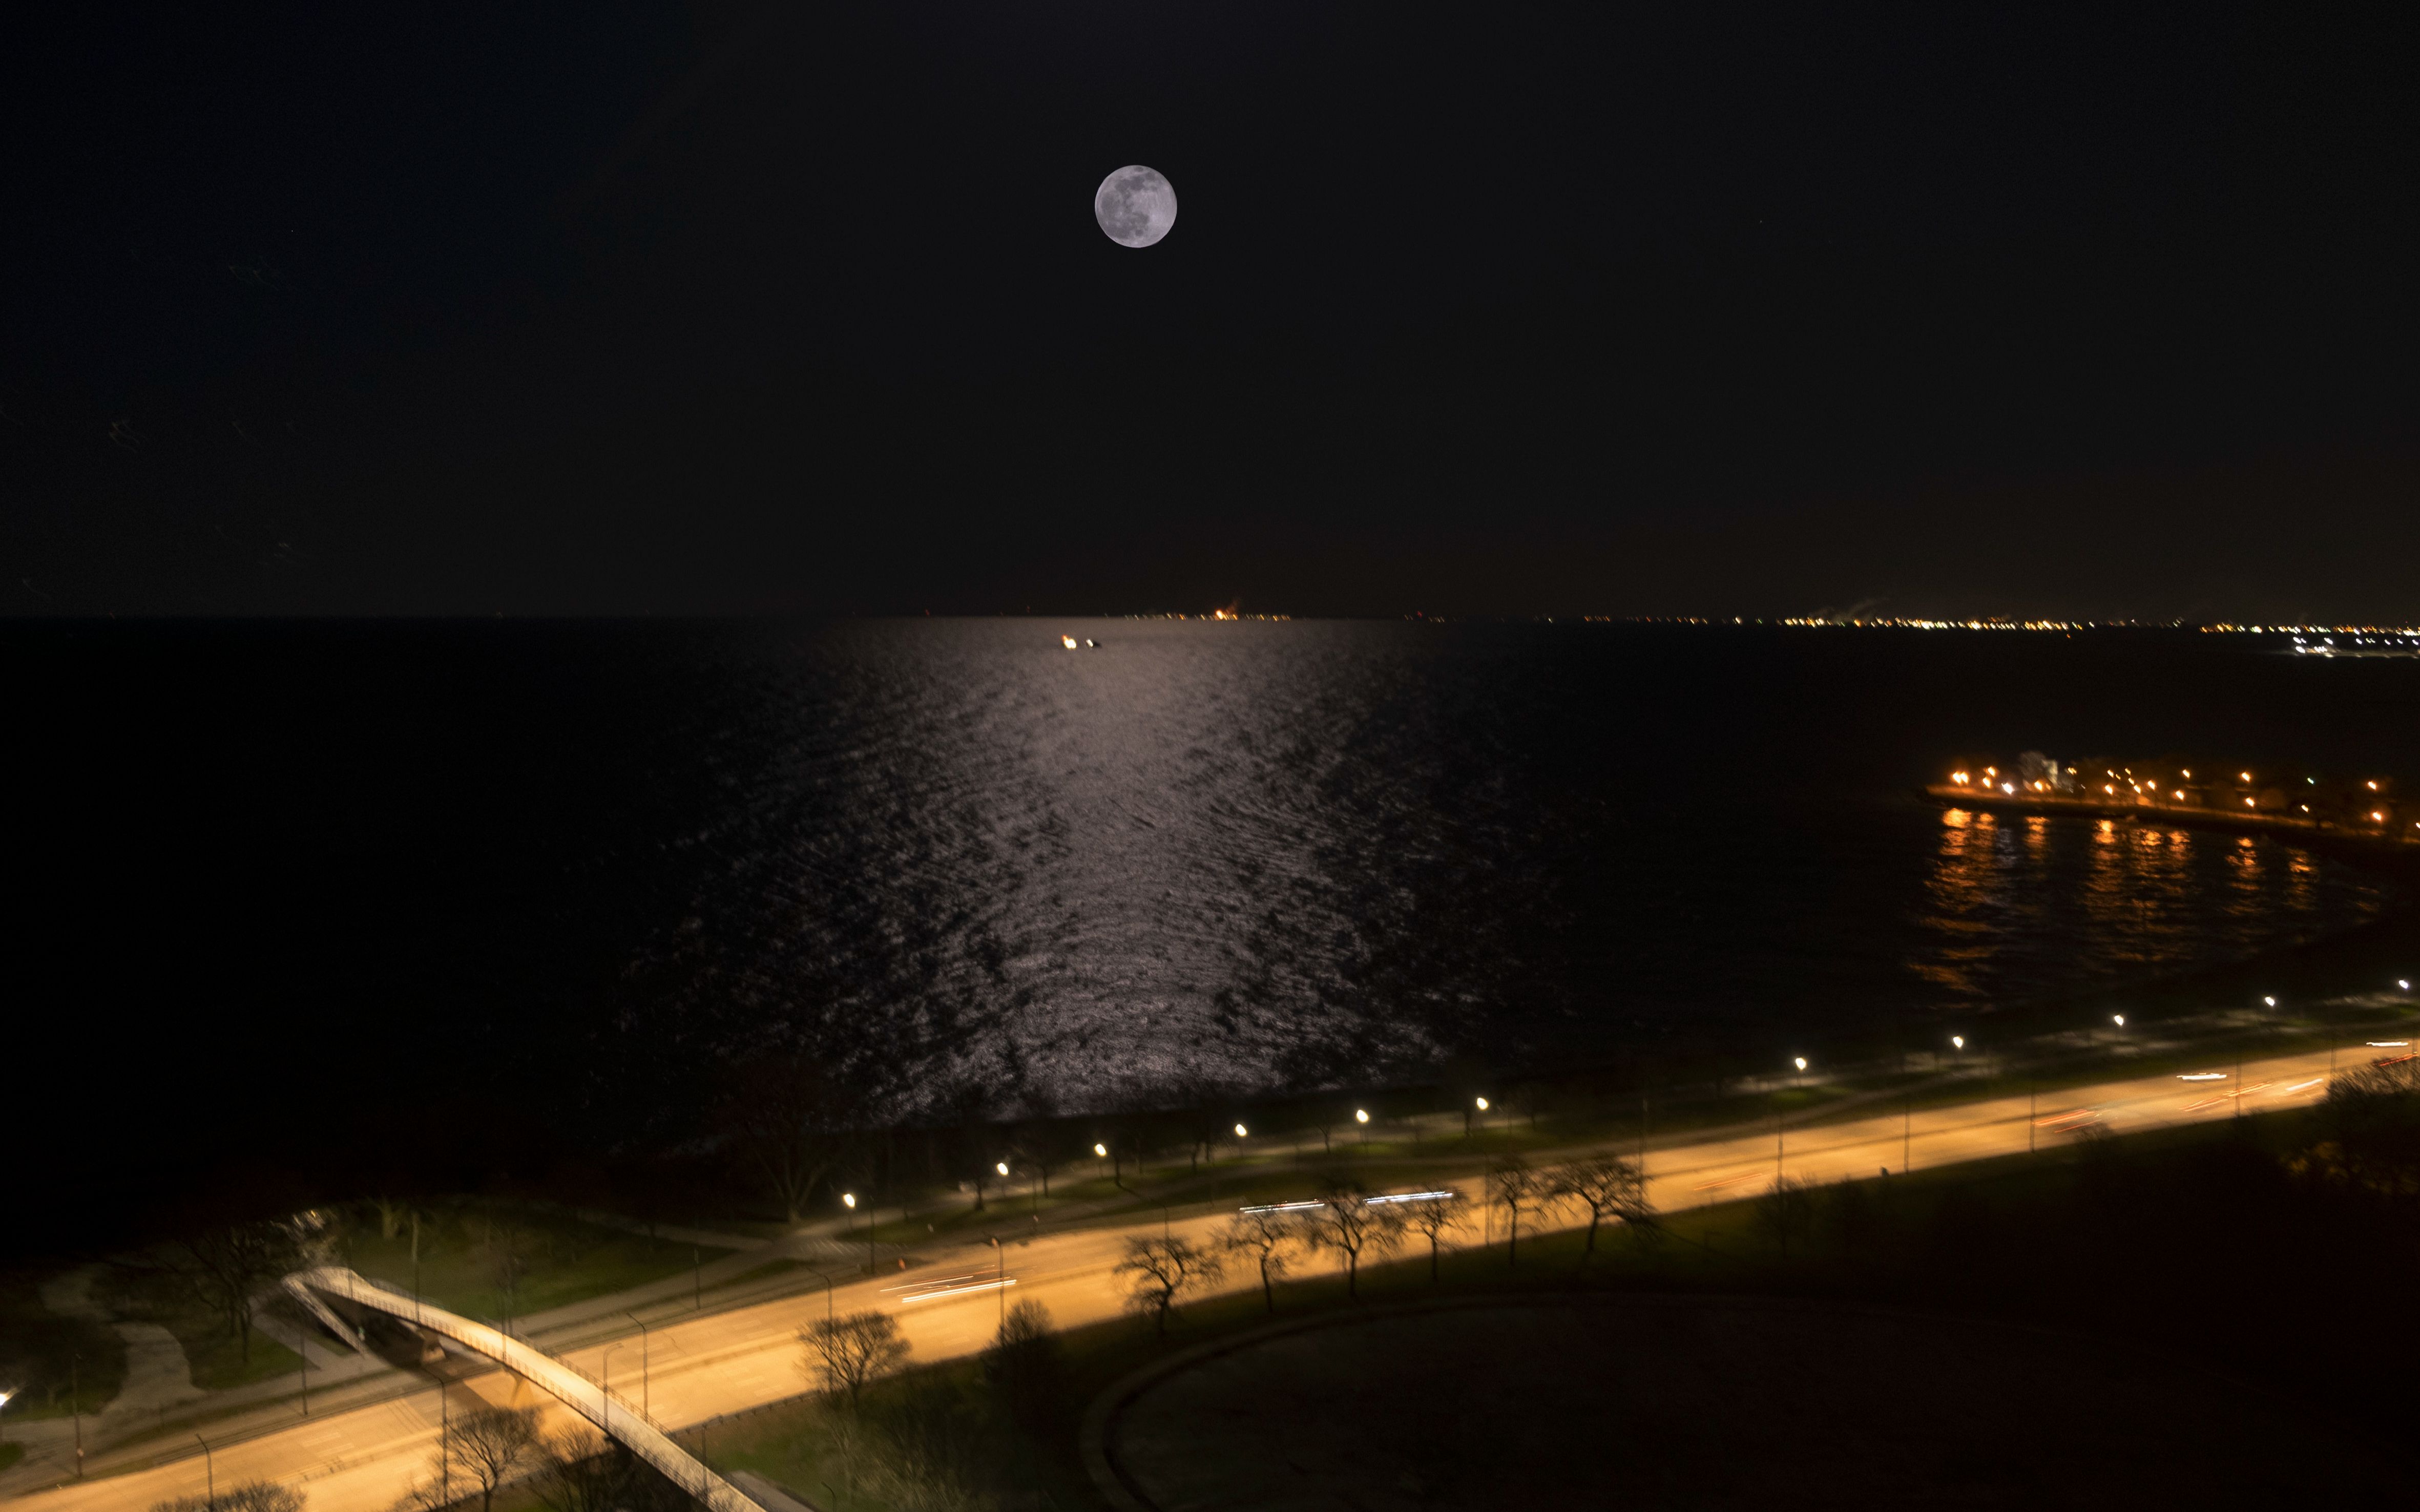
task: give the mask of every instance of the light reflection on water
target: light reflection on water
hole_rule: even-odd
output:
[[[2005,814],[1953,809],[1943,811],[1933,866],[1916,918],[1928,937],[1903,961],[1908,972],[1952,1001],[2004,1000],[2010,981],[2046,980],[2073,988],[2195,964],[2314,934],[2376,915],[2384,901],[2376,886],[2356,872],[2319,867],[2309,855],[2267,839],[2093,819]]]
[[[718,700],[716,721],[696,737],[723,773],[720,798],[679,843],[694,872],[686,918],[645,941],[632,972],[700,1042],[800,1037],[866,1071],[1002,1100],[1077,1107],[1202,1087],[1306,1086],[1411,1076],[1450,1056],[1532,1062],[1607,1057],[1678,1037],[1751,1045],[1776,1035],[1970,1011],[2249,950],[2368,917],[2384,894],[2362,874],[2229,837],[1931,810],[1891,790],[1888,753],[1934,738],[1930,712],[1877,678],[1860,707],[1856,683],[1625,642],[1355,624],[1208,625],[1030,621],[845,626],[714,656],[699,675]],[[1063,651],[1062,634],[1100,637],[1100,651]]]

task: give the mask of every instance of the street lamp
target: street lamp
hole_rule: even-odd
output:
[[[1248,1136],[1249,1131],[1245,1124],[1239,1122],[1233,1125],[1233,1132],[1239,1140]]]
[[[1962,1036],[1953,1035],[1950,1039],[1954,1048],[1962,1052],[1965,1041]]]
[[[600,1410],[605,1421],[603,1425],[610,1433],[610,1356],[614,1350],[623,1347],[626,1341],[615,1341],[605,1347],[600,1358]]]
[[[2265,1006],[2273,1009],[2277,1006],[2277,1000],[2275,996],[2272,995],[2264,995],[2263,1002]]]
[[[4,1412],[6,1405],[16,1393],[10,1392],[0,1392],[0,1412]],[[0,1429],[0,1443],[5,1443],[5,1431]]]
[[[874,1266],[874,1245],[870,1220],[863,1235],[867,1245],[867,1269],[870,1274]],[[853,1213],[858,1206],[858,1198],[854,1193],[843,1193],[842,1197],[845,1207]],[[1004,1164],[1001,1168],[1002,1174],[1007,1173]]]
[[[1108,1158],[1109,1152],[1105,1143],[1096,1143],[1093,1149],[1097,1158]]]
[[[2411,983],[2409,980],[2398,979],[2397,984],[2399,989],[2407,992],[2411,990]]]
[[[643,1415],[651,1417],[651,1350],[649,1345],[649,1333],[646,1325],[632,1313],[626,1311],[625,1315],[640,1329],[642,1335],[643,1360]]]
[[[1796,1057],[1793,1061],[1796,1070],[1801,1072],[1807,1072],[1808,1063],[1806,1057]]]
[[[2116,1026],[2122,1028],[2126,1024],[2125,1016],[2120,1012],[2119,1014],[2113,1014],[2113,1022]]]
[[[1357,1109],[1355,1115],[1357,1123],[1366,1125],[1370,1119],[1370,1116],[1366,1109]]]
[[[1490,1106],[1489,1100],[1485,1097],[1481,1096],[1475,1099],[1475,1104],[1477,1109],[1481,1112],[1487,1111]]]

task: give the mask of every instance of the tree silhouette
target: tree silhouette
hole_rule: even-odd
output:
[[[1427,1238],[1431,1253],[1433,1284],[1439,1280],[1439,1251],[1442,1239],[1449,1232],[1466,1226],[1468,1201],[1460,1192],[1450,1192],[1402,1206],[1404,1225],[1409,1229]]]
[[[798,1336],[808,1351],[806,1368],[820,1375],[827,1391],[836,1396],[845,1391],[852,1408],[860,1401],[865,1384],[897,1368],[909,1354],[910,1343],[901,1335],[896,1319],[888,1313],[869,1310],[835,1318],[816,1319],[800,1329]]]
[[[1646,1199],[1644,1176],[1637,1165],[1615,1155],[1602,1154],[1579,1158],[1558,1166],[1550,1173],[1549,1189],[1553,1196],[1575,1201],[1586,1207],[1590,1215],[1583,1258],[1592,1257],[1601,1223],[1612,1216],[1632,1223],[1651,1222],[1652,1211]]]
[[[1351,1180],[1331,1180],[1321,1194],[1321,1207],[1304,1211],[1304,1224],[1314,1247],[1336,1252],[1343,1257],[1348,1279],[1348,1296],[1357,1300],[1357,1268],[1364,1255],[1384,1255],[1399,1245],[1403,1233],[1402,1216],[1396,1204],[1372,1205],[1366,1189]]]
[[[1489,1171],[1488,1180],[1493,1198],[1506,1207],[1510,1220],[1508,1230],[1508,1265],[1517,1268],[1517,1243],[1520,1213],[1525,1207],[1536,1210],[1551,1199],[1551,1188],[1545,1178],[1516,1154],[1501,1158]]]
[[[1274,1313],[1273,1281],[1285,1273],[1293,1253],[1310,1242],[1304,1226],[1295,1213],[1264,1210],[1237,1212],[1219,1232],[1215,1242],[1222,1253],[1249,1257],[1257,1266],[1267,1312]]]
[[[1180,1294],[1216,1279],[1222,1270],[1217,1256],[1180,1237],[1137,1238],[1127,1240],[1123,1258],[1112,1273],[1126,1288],[1130,1305],[1153,1315],[1156,1335],[1164,1337],[1167,1320]]]

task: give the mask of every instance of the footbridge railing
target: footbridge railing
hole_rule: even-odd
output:
[[[687,1452],[638,1411],[615,1399],[599,1384],[548,1354],[491,1326],[456,1315],[373,1283],[346,1267],[319,1267],[293,1273],[287,1284],[346,1300],[399,1319],[451,1340],[518,1373],[632,1452],[712,1512],[766,1512],[763,1507]]]

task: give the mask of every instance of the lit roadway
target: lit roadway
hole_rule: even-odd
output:
[[[1901,1111],[1792,1131],[1780,1144],[1781,1169],[1796,1180],[1826,1180],[1901,1170],[1903,1142],[1917,1169],[2024,1151],[2030,1136],[2048,1149],[2086,1123],[2124,1133],[2233,1116],[2240,1101],[2245,1113],[2306,1103],[2323,1095],[2331,1059],[2325,1051],[2243,1063],[2240,1089],[2233,1064],[2210,1067],[2200,1081],[2165,1073],[2045,1093],[2035,1112],[2023,1095],[1916,1112],[1905,1126]],[[1049,1232],[1006,1244],[1004,1289],[999,1254],[982,1242],[929,1248],[914,1268],[835,1288],[830,1304],[840,1313],[877,1307],[897,1314],[918,1362],[974,1352],[989,1340],[1005,1303],[1039,1301],[1063,1328],[1114,1317],[1122,1302],[1109,1274],[1127,1238],[1160,1230],[1157,1219],[1114,1227]],[[827,1309],[820,1290],[652,1327],[645,1345],[646,1382],[638,1336],[561,1351],[562,1361],[592,1379],[603,1377],[608,1349],[613,1395],[635,1412],[644,1396],[656,1423],[673,1429],[799,1394],[810,1385],[797,1332]],[[304,1489],[311,1512],[386,1512],[430,1462],[439,1437],[440,1403],[434,1387],[384,1402],[329,1412],[214,1450],[217,1484],[266,1478]],[[1652,1198],[1665,1211],[1757,1195],[1776,1174],[1776,1137],[1767,1131],[1652,1149],[1648,1162]],[[130,1508],[204,1490],[204,1458],[191,1454],[167,1465],[27,1494],[13,1504],[28,1512]],[[513,1374],[498,1368],[449,1387],[455,1414],[487,1402],[544,1407],[551,1428],[572,1421],[559,1407]],[[1171,1231],[1201,1242],[1222,1219],[1217,1215],[1175,1220]],[[1475,1167],[1459,1183],[1475,1192],[1481,1176]],[[1235,1288],[1257,1285],[1257,1277],[1236,1277]]]

